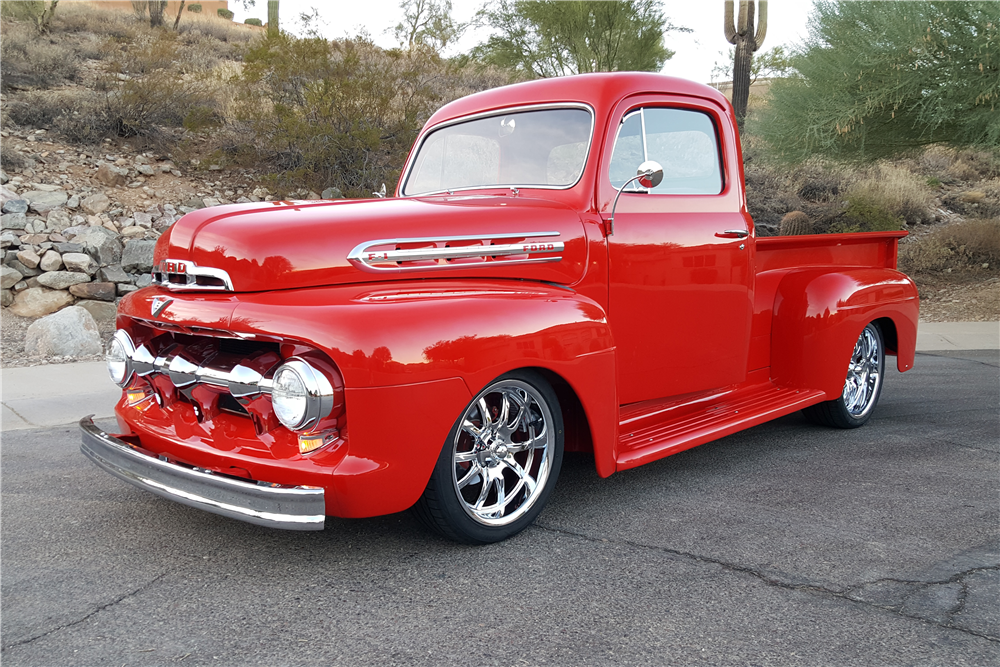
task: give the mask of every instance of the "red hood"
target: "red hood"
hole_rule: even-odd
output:
[[[453,196],[328,202],[271,202],[200,209],[179,219],[157,243],[154,261],[185,260],[203,268],[221,269],[228,274],[237,293],[397,279],[457,277],[489,277],[531,279],[562,284],[576,283],[583,275],[588,253],[580,217],[567,206],[544,200],[504,196]],[[503,246],[504,255],[472,257],[460,247]],[[394,261],[400,250],[412,250],[442,258]]]

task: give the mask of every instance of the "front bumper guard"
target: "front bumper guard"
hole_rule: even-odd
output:
[[[88,416],[79,421],[82,432],[81,451],[99,467],[129,483],[179,503],[217,514],[268,527],[295,530],[323,530],[325,518],[324,489],[278,486],[240,480],[178,465],[141,452],[138,448],[103,431]]]

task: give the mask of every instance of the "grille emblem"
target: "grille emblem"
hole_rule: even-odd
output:
[[[171,290],[222,291],[233,291],[233,284],[227,272],[221,269],[209,267],[200,267],[193,262],[185,260],[164,259],[153,268],[152,275],[153,283]]]
[[[155,296],[152,298],[151,313],[154,318],[158,317],[174,299],[161,296]]]

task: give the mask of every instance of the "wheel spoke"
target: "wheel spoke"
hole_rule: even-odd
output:
[[[527,487],[527,491],[529,495],[535,492],[536,482],[521,466],[513,457],[509,457],[502,462],[519,477],[519,485],[523,484]],[[519,488],[515,488],[511,493],[516,493]]]
[[[477,512],[483,510],[483,504],[488,497],[490,489],[493,487],[494,480],[487,470],[483,470],[483,482],[479,497],[477,499],[473,507]]]
[[[481,477],[482,469],[478,462],[474,462],[470,467],[467,473],[457,482],[459,489],[463,488],[475,480],[476,477]]]
[[[456,452],[454,456],[454,461],[457,463],[476,462],[477,458],[477,452],[471,451],[467,452]]]

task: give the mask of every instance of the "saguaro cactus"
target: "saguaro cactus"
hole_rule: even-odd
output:
[[[276,36],[279,34],[279,0],[268,0],[268,17],[267,32],[269,37]]]
[[[735,46],[732,88],[732,101],[737,119],[741,129],[746,113],[750,84],[751,63],[753,55],[760,47],[765,39],[767,24],[767,0],[740,0],[738,20],[734,24],[734,0],[725,0],[724,26],[726,39]],[[754,25],[755,7],[759,3],[756,31]]]

